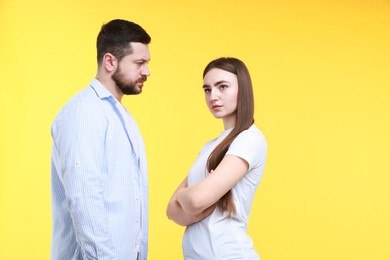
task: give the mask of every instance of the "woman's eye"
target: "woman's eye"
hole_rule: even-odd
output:
[[[205,94],[210,93],[210,89],[204,89],[204,92],[207,93]]]
[[[223,89],[221,90],[228,88],[228,86],[226,85],[220,85],[220,89]]]

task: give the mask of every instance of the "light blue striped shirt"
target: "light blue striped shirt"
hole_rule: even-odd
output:
[[[118,100],[97,80],[93,79],[88,87],[83,90],[71,99],[58,114],[53,123],[51,129],[53,141],[51,174],[52,190],[52,206],[53,224],[51,260],[93,259],[106,260],[135,260],[139,252],[141,259],[147,259],[148,233],[148,218],[147,164],[144,144],[137,125],[131,116]]]

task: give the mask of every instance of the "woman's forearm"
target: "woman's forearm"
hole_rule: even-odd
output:
[[[184,180],[179,186],[174,193],[168,204],[166,212],[168,218],[175,222],[176,223],[183,226],[187,226],[195,222],[199,221],[196,215],[192,215],[185,212],[180,204],[177,200],[177,193],[181,190],[187,187],[187,179],[184,179]]]
[[[183,226],[187,226],[201,220],[198,215],[191,215],[185,212],[182,208],[180,204],[175,200],[169,203],[167,210],[167,217],[179,225]]]

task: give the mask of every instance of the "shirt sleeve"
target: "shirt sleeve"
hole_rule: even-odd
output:
[[[103,192],[103,188],[107,174],[104,165],[104,148],[107,125],[107,120],[101,110],[96,106],[84,101],[73,104],[67,108],[57,122],[56,127],[57,133],[54,139],[56,147],[59,152],[61,164],[61,177],[66,196],[66,200],[76,234],[76,239],[81,248],[84,259],[115,259],[114,248],[108,229],[108,219],[104,205]]]
[[[245,160],[249,165],[248,171],[265,163],[266,152],[267,148],[267,144],[264,137],[261,132],[255,131],[249,129],[242,132],[234,139],[229,148],[226,155],[234,155],[239,157]]]

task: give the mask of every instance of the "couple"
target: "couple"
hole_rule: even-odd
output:
[[[150,73],[148,69],[150,37],[142,27],[130,21],[115,19],[103,25],[97,39],[97,50],[98,72],[90,85],[75,96],[64,106],[55,119],[51,128],[53,141],[51,174],[53,226],[51,260],[96,259],[111,259],[124,260],[147,259],[148,237],[148,214],[147,167],[145,149],[137,124],[121,102],[123,95],[139,94]],[[214,259],[218,260],[235,259],[259,259],[251,239],[247,234],[247,223],[254,195],[263,173],[267,146],[263,135],[254,124],[254,102],[251,79],[245,64],[236,58],[220,58],[210,62],[203,72],[203,87],[206,103],[214,117],[223,120],[224,128],[219,137],[205,144],[186,177],[173,194],[167,208],[167,217],[180,225],[187,226],[183,240],[184,259]]]

